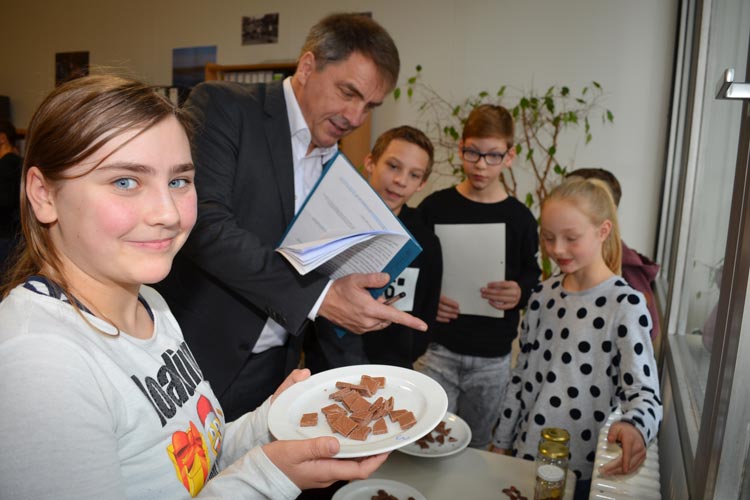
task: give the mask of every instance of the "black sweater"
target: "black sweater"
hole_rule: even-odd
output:
[[[501,223],[505,224],[506,247],[505,252],[505,280],[519,283],[522,293],[519,303],[514,309],[506,311],[503,318],[497,318],[461,314],[459,318],[448,323],[436,323],[434,330],[434,340],[455,353],[485,357],[499,357],[510,353],[512,342],[518,332],[519,313],[525,306],[532,288],[538,283],[541,272],[537,259],[539,244],[536,220],[528,208],[512,196],[498,203],[481,203],[470,200],[459,193],[454,187],[436,192],[425,198],[418,208],[433,231],[436,224],[468,224]]]

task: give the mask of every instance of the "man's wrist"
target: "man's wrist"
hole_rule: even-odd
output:
[[[308,319],[313,321],[317,318],[319,309],[322,305],[325,298],[334,280],[329,280],[317,300],[308,314]]]

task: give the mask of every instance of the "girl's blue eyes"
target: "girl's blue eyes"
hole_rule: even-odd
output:
[[[137,186],[137,182],[133,179],[129,178],[123,178],[115,180],[114,183],[115,186],[121,189],[132,189],[136,187]]]
[[[114,186],[120,189],[125,190],[129,190],[134,189],[138,186],[138,182],[134,179],[130,178],[120,178],[113,182]],[[178,179],[172,179],[169,183],[169,188],[181,188],[186,186],[190,181],[187,179],[182,178]]]

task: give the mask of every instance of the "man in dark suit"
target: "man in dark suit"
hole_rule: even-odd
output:
[[[22,159],[19,155],[16,147],[17,133],[13,124],[8,121],[0,120],[0,273],[4,272],[6,267],[6,260],[11,256],[20,236],[20,227],[19,223],[20,217],[20,188],[22,172]]]
[[[197,122],[193,146],[198,197],[198,221],[187,244],[176,258],[170,276],[159,286],[180,324],[191,349],[219,397],[228,420],[232,420],[262,404],[300,360],[301,335],[314,317],[322,316],[353,333],[382,329],[393,322],[423,330],[427,327],[421,320],[374,300],[366,289],[385,286],[390,278],[383,274],[357,274],[333,281],[315,272],[301,277],[274,249],[322,171],[322,164],[335,154],[338,140],[362,124],[368,115],[396,85],[399,68],[398,50],[386,31],[368,17],[342,14],[325,17],[312,28],[301,51],[295,76],[281,83],[244,85],[224,82],[208,82],[195,87],[187,104]]]

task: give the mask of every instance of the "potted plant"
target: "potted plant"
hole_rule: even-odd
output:
[[[610,110],[602,107],[603,87],[595,81],[583,87],[577,95],[573,93],[568,85],[552,85],[543,93],[533,89],[510,93],[504,84],[495,91],[481,91],[456,103],[442,96],[431,86],[424,82],[421,65],[417,65],[415,74],[409,78],[404,88],[408,101],[418,106],[421,125],[435,146],[435,164],[434,171],[437,175],[452,176],[458,183],[463,177],[460,159],[457,154],[461,130],[471,110],[480,104],[491,104],[502,105],[511,111],[516,125],[515,146],[518,160],[514,168],[503,170],[499,178],[509,194],[523,201],[531,210],[536,210],[544,200],[550,189],[566,175],[570,161],[564,161],[558,152],[561,139],[574,133],[583,133],[585,145],[592,141],[591,117],[600,117],[603,124],[613,123],[614,117]],[[533,190],[526,193],[518,193],[520,187],[513,169],[524,168],[530,171],[534,180]],[[551,274],[551,265],[548,259],[543,259],[542,266],[545,277]],[[400,86],[394,90],[394,98],[398,101],[404,92]]]

